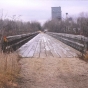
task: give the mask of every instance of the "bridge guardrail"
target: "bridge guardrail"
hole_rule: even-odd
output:
[[[81,52],[85,53],[88,49],[88,38],[81,35],[74,35],[62,33],[46,32],[48,33],[46,34],[48,34],[59,40],[68,45],[80,51]]]
[[[36,33],[31,33],[19,35],[9,36],[6,37],[6,42],[3,38],[2,43],[1,45],[2,49],[3,52],[12,51],[17,49],[23,45],[25,43],[37,35],[39,32],[34,32]]]

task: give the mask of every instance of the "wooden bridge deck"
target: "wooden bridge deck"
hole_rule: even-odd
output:
[[[30,57],[37,58],[49,58],[47,57],[51,58],[50,57],[54,58],[58,57],[59,58],[66,58],[75,57],[79,57],[76,55],[80,53],[76,50],[67,45],[52,37],[46,34],[42,33],[39,34],[31,40],[25,44],[17,50],[20,55],[20,56],[25,57],[27,57],[32,58]]]

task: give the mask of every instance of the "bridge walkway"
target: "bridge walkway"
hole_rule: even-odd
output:
[[[42,33],[39,34],[31,40],[25,44],[20,48],[18,49],[18,53],[19,53],[21,57],[25,57],[32,58],[30,57],[35,58],[49,58],[47,57],[56,58],[65,58],[78,57],[79,52],[76,50],[67,45],[52,37],[46,34]]]

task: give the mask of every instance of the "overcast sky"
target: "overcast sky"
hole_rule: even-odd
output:
[[[82,12],[88,12],[88,0],[0,0],[0,18],[3,12],[3,17],[4,19],[6,15],[6,18],[12,19],[14,14],[15,15],[17,15],[13,18],[18,19],[19,17],[19,20],[26,21],[38,21],[42,23],[43,23],[47,20],[50,20],[51,18],[51,7],[56,7],[61,6],[62,14],[63,17],[65,17],[65,13],[68,12],[69,16],[75,15],[74,16]]]

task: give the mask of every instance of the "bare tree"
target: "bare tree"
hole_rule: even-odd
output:
[[[46,21],[44,25],[43,24],[43,28],[47,29],[46,28],[48,29],[48,31],[58,32],[62,33],[66,33],[80,35],[80,34],[86,36],[88,36],[88,14],[86,13],[82,13],[78,16],[80,17],[75,18],[77,17],[73,18],[75,17],[69,17],[63,20],[64,19],[60,20],[54,20]]]

